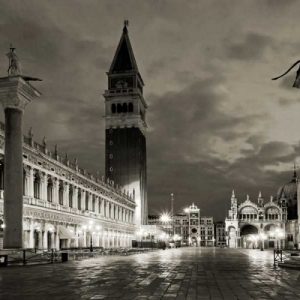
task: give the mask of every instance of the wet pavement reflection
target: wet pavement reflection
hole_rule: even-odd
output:
[[[0,270],[0,299],[109,299],[242,299],[300,299],[300,271],[286,269],[274,268],[272,252],[268,251],[237,249],[199,248],[178,248],[128,256],[106,256],[94,259],[49,265],[20,267],[11,267]]]

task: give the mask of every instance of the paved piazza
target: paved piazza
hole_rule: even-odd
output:
[[[20,267],[10,267],[0,270],[0,299],[68,299],[72,300],[77,299],[242,299],[300,299],[300,271],[274,268],[272,264],[272,252],[268,251],[232,249],[194,248],[181,248],[177,249],[161,250],[149,253],[122,257],[116,256],[108,256],[80,261],[72,261],[62,264]]]

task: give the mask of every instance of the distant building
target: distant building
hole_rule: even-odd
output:
[[[148,224],[162,226],[167,234],[171,237],[176,236],[181,238],[182,244],[193,246],[200,246],[207,247],[214,246],[215,240],[215,233],[214,228],[213,217],[201,217],[200,210],[196,205],[192,204],[192,205],[185,209],[183,213],[181,213],[174,215],[173,220],[171,219],[167,222],[162,222],[159,215],[149,215],[148,220]]]
[[[215,244],[217,247],[226,246],[226,236],[225,223],[224,221],[220,221],[215,223],[215,238],[216,236]]]
[[[201,217],[200,224],[200,236],[201,246],[210,247],[215,245],[215,239],[214,228],[213,217]]]

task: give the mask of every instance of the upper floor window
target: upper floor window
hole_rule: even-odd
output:
[[[116,104],[112,104],[111,107],[111,111],[113,114],[116,113]]]
[[[37,171],[34,176],[34,198],[39,199],[40,197],[40,177]]]
[[[81,209],[81,192],[82,191],[78,190],[78,196],[77,207],[80,211]]]
[[[48,202],[52,202],[53,198],[53,183],[51,178],[49,178],[47,182],[47,200]]]
[[[128,105],[128,112],[133,112],[133,104],[131,101]]]
[[[118,103],[117,106],[117,112],[120,113],[122,112],[122,104]]]
[[[96,202],[95,195],[93,195],[92,204],[92,211],[95,212],[95,204]]]
[[[89,210],[89,194],[90,193],[86,192],[85,203],[85,210]]]
[[[73,205],[73,187],[70,187],[69,192],[69,207],[71,207],[72,209]]]

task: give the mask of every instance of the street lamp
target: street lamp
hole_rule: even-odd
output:
[[[280,249],[281,243],[281,238],[282,240],[285,236],[284,230],[283,230],[280,228],[276,228],[274,232],[276,240],[277,248],[278,249]]]
[[[89,230],[88,231],[90,234],[90,252],[93,252],[94,248],[93,247],[93,235],[95,235],[97,230],[99,232],[101,230],[101,226],[100,225],[96,225],[95,227],[94,222],[93,220],[90,220],[88,224],[89,225],[84,225],[83,224],[82,229],[85,231]]]
[[[172,218],[169,213],[165,212],[167,213],[162,213],[160,216],[160,220],[163,224],[167,225],[171,223],[172,219]],[[168,234],[171,235],[171,234],[168,227],[167,228]]]

